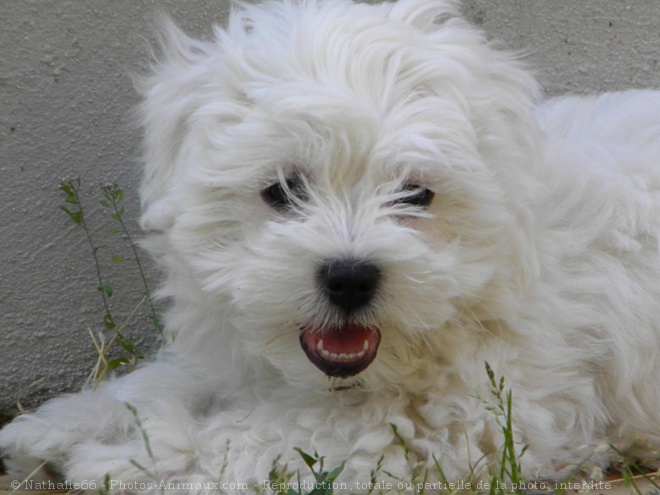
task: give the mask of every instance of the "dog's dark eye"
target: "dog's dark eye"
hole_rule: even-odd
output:
[[[261,191],[261,196],[265,203],[277,211],[285,211],[294,207],[297,201],[304,201],[306,197],[303,181],[299,178],[289,178],[284,183],[277,182]]]
[[[432,202],[434,198],[434,192],[430,190],[417,185],[411,185],[406,185],[403,189],[403,193],[409,193],[397,200],[395,204],[414,206],[422,208],[427,208]]]

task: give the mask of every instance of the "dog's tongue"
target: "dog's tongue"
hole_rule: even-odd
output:
[[[342,377],[347,377],[355,375],[366,369],[375,358],[380,340],[380,333],[377,328],[358,325],[351,322],[338,327],[325,328],[321,330],[313,328],[307,328],[301,333],[300,338],[301,345],[305,353],[312,363],[329,376]]]

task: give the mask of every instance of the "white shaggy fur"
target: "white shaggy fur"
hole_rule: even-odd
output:
[[[166,23],[162,59],[144,82],[143,119],[146,131],[143,227],[152,232],[147,246],[168,274],[160,295],[174,301],[166,317],[168,340],[155,362],[93,390],[52,400],[34,413],[23,415],[0,432],[0,441],[11,474],[21,478],[45,460],[72,481],[113,479],[126,483],[158,481],[211,484],[180,486],[179,493],[239,491],[213,482],[262,484],[277,457],[291,468],[307,472],[294,447],[325,456],[327,467],[348,460],[338,482],[367,482],[381,455],[384,471],[404,476],[408,469],[393,424],[414,458],[433,468],[435,458],[450,479],[484,476],[497,466],[502,438],[496,419],[479,398],[492,401],[485,361],[513,392],[515,435],[520,444],[530,446],[520,460],[527,479],[549,479],[606,466],[617,456],[607,443],[652,457],[660,439],[660,92],[638,91],[583,98],[567,97],[540,103],[538,84],[512,55],[493,49],[479,32],[462,21],[449,0],[407,0],[379,5],[354,4],[347,0],[285,0],[236,7],[226,29],[217,28],[213,42],[194,41]],[[356,376],[328,378],[304,353],[298,338],[305,327],[328,328],[346,323],[378,328],[382,339],[374,362]],[[369,260],[382,273],[376,296],[363,310],[344,317],[319,288],[318,266],[336,259]],[[299,178],[305,191],[279,210],[261,197],[263,189],[293,177]],[[436,194],[428,209],[405,202],[413,184]],[[136,407],[153,455],[148,450],[125,401]],[[128,486],[128,491],[156,491],[145,484]]]

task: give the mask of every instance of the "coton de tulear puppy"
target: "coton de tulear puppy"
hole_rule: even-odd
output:
[[[377,5],[355,4],[347,0],[285,0],[238,6],[211,43],[193,40],[165,22],[162,60],[143,82],[146,173],[142,190],[144,228],[149,231],[148,248],[168,275],[160,294],[174,302],[166,317],[168,341],[154,362],[92,390],[52,400],[33,413],[22,415],[0,433],[9,473],[19,480],[47,461],[35,477],[58,471],[70,483],[110,481],[109,491],[158,492],[165,481],[169,493],[208,493],[262,488],[275,461],[308,475],[295,447],[324,456],[327,467],[347,462],[338,480],[346,489],[360,491],[381,458],[382,475],[407,476],[402,440],[412,459],[429,467],[429,480],[438,478],[436,461],[450,480],[486,478],[497,467],[504,439],[495,415],[484,403],[493,399],[485,362],[513,393],[512,424],[526,479],[556,479],[605,467],[628,448],[651,458],[660,440],[660,93],[641,91],[540,101],[538,84],[513,55],[492,49],[480,32],[463,21],[449,0],[405,0]]]

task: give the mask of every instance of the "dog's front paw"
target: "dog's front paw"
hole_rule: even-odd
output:
[[[31,479],[36,480],[56,480],[61,479],[61,466],[65,464],[67,450],[75,443],[75,435],[58,428],[54,427],[43,420],[32,415],[25,415],[18,418],[0,431],[0,448],[8,475],[15,480]]]
[[[36,480],[61,478],[70,455],[76,445],[93,440],[103,443],[115,443],[123,432],[128,432],[131,428],[132,416],[124,404],[109,395],[91,391],[81,393],[52,400],[33,413],[21,415],[0,431],[0,449],[9,476],[15,479],[23,479],[28,478]]]

